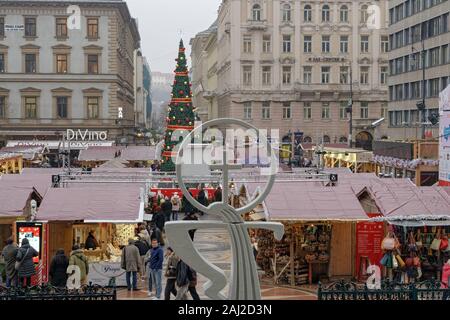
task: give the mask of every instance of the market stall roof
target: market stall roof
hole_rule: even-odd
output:
[[[102,184],[100,185],[92,185],[80,187],[66,188],[56,188],[49,191],[42,202],[37,215],[38,221],[83,221],[86,223],[134,223],[143,221],[143,215],[144,203],[141,197],[141,186],[127,185],[114,186]]]
[[[121,148],[114,146],[110,146],[112,147],[89,147],[85,150],[81,150],[78,159],[80,161],[106,161],[111,160],[116,158],[117,153],[120,149]]]
[[[107,161],[115,159],[119,159],[123,161],[148,161],[156,159],[156,148],[148,146],[130,146],[126,147],[113,146],[109,147],[89,147],[85,150],[80,151],[78,161]]]
[[[18,174],[4,175],[0,177],[0,186],[21,187],[30,188],[34,188],[38,191],[40,195],[45,196],[47,192],[52,186],[52,175],[53,174],[50,170],[49,172],[38,174],[30,173],[32,174]],[[0,207],[3,205],[0,201]]]
[[[50,176],[59,174],[64,170],[61,168],[23,168],[22,173],[23,175],[27,175],[31,174],[36,175],[41,174]]]
[[[5,147],[1,149],[0,150],[0,154],[18,154],[23,156],[23,159],[32,161],[32,160],[36,159],[38,155],[42,155],[49,150],[43,145],[39,146],[39,145],[28,146],[24,146]]]
[[[156,158],[156,147],[148,146],[127,146],[129,147],[122,148],[121,151],[121,159],[127,161],[148,161],[155,160]]]
[[[270,193],[264,202],[269,220],[292,220],[315,221],[320,220],[341,221],[369,220],[367,215],[350,187],[346,186],[329,187],[317,186],[302,182],[275,182]],[[252,194],[262,185],[253,183],[247,183],[247,189]]]
[[[111,159],[113,160],[109,160],[103,164],[99,166],[99,168],[110,169],[121,169],[126,168],[129,163],[127,161],[120,159]]]
[[[32,195],[35,194],[40,198],[40,194],[32,187],[20,186],[11,186],[0,182],[0,218],[15,218],[23,216],[24,212],[23,211],[27,205]]]

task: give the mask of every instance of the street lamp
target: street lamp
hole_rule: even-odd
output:
[[[422,69],[422,100],[418,101],[416,104],[417,109],[421,112],[421,123],[422,139],[424,140],[426,137],[426,82],[426,73],[425,69],[426,59],[426,54],[424,46],[424,36],[422,31],[421,36],[421,43],[422,49],[421,49]],[[414,46],[412,46],[412,52],[416,51],[415,50]],[[418,67],[418,63],[417,61],[417,65]]]
[[[353,76],[352,65],[350,61],[349,65],[349,69],[350,97],[348,104],[346,108],[346,113],[349,114],[349,138],[348,140],[349,148],[353,148]]]

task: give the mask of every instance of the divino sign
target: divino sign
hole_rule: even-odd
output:
[[[91,131],[87,129],[84,132],[80,129],[76,130],[70,129],[68,129],[66,133],[66,139],[71,142],[74,141],[106,141],[108,137],[107,131]]]

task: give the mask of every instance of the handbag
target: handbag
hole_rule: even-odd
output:
[[[387,267],[388,258],[388,254],[385,254],[380,261],[380,264],[386,267]]]
[[[22,257],[21,261],[16,261],[15,264],[15,269],[17,272],[20,268],[22,264],[29,252],[30,248],[28,248],[24,256]]]
[[[442,236],[440,246],[440,250],[445,251],[448,247],[448,239],[446,235],[444,236]]]
[[[399,266],[398,262],[394,254],[392,252],[392,267],[393,269],[397,269]]]
[[[402,258],[400,254],[397,254],[395,257],[398,263],[398,267],[400,268],[404,268],[406,264]]]
[[[382,244],[382,249],[385,250],[393,250],[395,247],[395,239],[393,238],[387,237],[383,239]]]

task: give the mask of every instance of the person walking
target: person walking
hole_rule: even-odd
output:
[[[164,246],[165,242],[164,244],[163,236],[161,230],[156,226],[158,225],[154,224],[152,226],[150,238],[151,238],[151,241],[155,240],[162,246]]]
[[[183,261],[180,259],[177,266],[177,276],[176,280],[177,288],[177,293],[176,300],[187,300],[187,292],[189,291],[194,301],[195,300],[201,300],[196,290],[197,280],[197,275],[195,271],[191,268]]]
[[[152,241],[152,248],[147,255],[146,260],[147,267],[149,271],[149,292],[148,294],[150,297],[153,296],[152,290],[154,285],[156,290],[156,294],[153,298],[153,300],[160,300],[162,291],[162,273],[164,258],[164,254],[163,250],[160,246],[159,242],[155,238]]]
[[[74,265],[74,266],[78,266],[80,270],[80,279],[81,285],[86,285],[89,272],[89,263],[87,258],[84,254],[84,252],[78,245],[74,245],[72,248],[72,252],[70,254],[69,262],[69,266]]]
[[[177,294],[176,285],[177,270],[177,266],[179,259],[175,254],[172,248],[168,247],[166,253],[167,263],[165,272],[165,276],[167,280],[166,283],[164,298],[166,300],[170,300],[170,296],[171,292],[176,298]]]
[[[60,288],[66,287],[68,277],[67,273],[67,269],[69,265],[69,260],[65,254],[64,249],[59,249],[56,253],[51,262],[49,270],[50,282],[52,286],[57,287],[62,287]]]
[[[96,232],[93,230],[91,230],[85,242],[85,249],[88,250],[90,249],[94,250],[99,247],[99,244],[94,234]]]
[[[178,220],[178,216],[181,206],[181,200],[178,194],[178,192],[175,192],[171,199],[172,207],[172,219],[173,221],[177,221]]]
[[[3,257],[5,262],[6,282],[6,287],[9,288],[12,286],[18,287],[19,282],[17,272],[15,268],[16,259],[18,250],[18,246],[14,242],[12,238],[11,238],[6,241],[6,245],[3,249],[1,253]]]
[[[152,221],[161,232],[165,231],[164,230],[165,218],[163,213],[161,209],[154,214]]]
[[[194,212],[194,208],[192,204],[188,201],[186,197],[183,194],[182,201],[182,208],[185,215],[186,217]],[[193,197],[192,193],[189,194]]]
[[[162,202],[161,207],[163,214],[164,214],[165,222],[167,222],[171,220],[172,211],[173,207],[171,202],[167,196],[164,198],[164,202]]]
[[[204,186],[201,186],[197,197],[197,201],[202,205],[206,207],[208,207],[208,199],[206,195],[206,193],[203,187]],[[202,216],[204,215],[204,213],[203,211],[199,211]]]
[[[122,249],[121,268],[126,270],[126,279],[127,287],[128,291],[138,291],[137,282],[137,274],[141,269],[141,263],[139,249],[136,247],[134,239],[129,238],[128,245]]]
[[[215,191],[214,194],[214,201],[217,202],[222,202],[222,189],[220,185],[219,185]]]
[[[201,300],[196,290],[197,282],[197,273],[195,270],[188,266],[188,277],[189,281],[188,290],[193,300]]]
[[[140,275],[142,279],[146,276],[145,259],[145,257],[147,253],[150,249],[150,247],[146,240],[141,238],[139,235],[137,241],[135,241],[134,245],[138,248],[140,257]]]
[[[38,256],[38,252],[29,244],[29,240],[26,238],[22,240],[22,244],[21,247],[18,251],[16,257],[16,262],[20,265],[16,265],[17,270],[20,284],[24,287],[31,287],[31,277],[35,275],[36,272],[33,260],[34,257]]]

